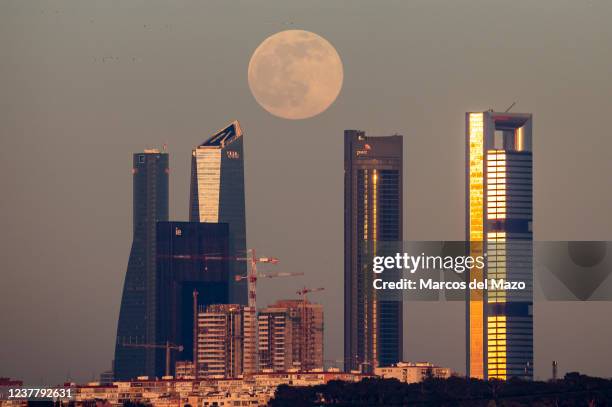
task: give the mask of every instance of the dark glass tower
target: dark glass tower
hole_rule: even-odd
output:
[[[176,222],[158,222],[157,227],[157,271],[158,279],[156,289],[157,294],[155,343],[160,344],[170,343],[184,347],[181,353],[172,352],[171,371],[174,372],[174,362],[178,360],[193,361],[194,309],[214,304],[227,304],[229,288],[229,262],[227,258],[229,251],[229,227],[224,223]],[[153,375],[160,378],[165,372],[165,349],[154,349],[155,357]],[[197,292],[197,303],[194,308],[194,291]]]
[[[344,166],[345,175],[345,197],[344,214],[345,218],[344,281],[344,348],[345,370],[358,369],[371,370],[379,366],[387,366],[402,360],[402,305],[400,301],[380,300],[372,285],[372,270],[365,264],[366,256],[376,255],[377,242],[401,242],[403,238],[402,182],[403,157],[402,136],[396,135],[388,137],[367,137],[363,131],[346,130]]]
[[[122,346],[127,342],[148,343],[153,340],[156,328],[153,316],[156,303],[155,293],[156,279],[156,221],[168,221],[169,199],[168,189],[169,185],[169,155],[156,150],[146,150],[142,153],[135,153],[133,158],[133,241],[125,279],[118,323],[115,353],[115,378],[123,380],[150,373],[154,354],[141,348],[131,348]]]
[[[507,290],[501,289],[469,290],[466,306],[467,358],[467,376],[484,379],[533,378],[533,250],[532,246],[533,194],[532,114],[485,111],[466,113],[466,154],[467,158],[466,179],[467,183],[466,228],[472,256],[488,255],[484,269],[471,269],[468,281],[500,280],[525,282],[526,290]]]
[[[225,223],[229,224],[229,250],[231,256],[246,257],[246,229],[245,206],[244,171],[243,132],[237,120],[216,133],[193,150],[189,209],[191,222]],[[231,261],[230,266],[230,298],[232,303],[247,305],[247,291],[246,280],[236,284],[235,275],[246,275],[246,262]]]

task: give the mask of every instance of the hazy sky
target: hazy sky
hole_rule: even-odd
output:
[[[258,286],[261,306],[280,297],[294,297],[298,285],[325,286],[326,291],[311,296],[325,305],[326,359],[342,358],[343,210],[343,129],[362,129],[373,135],[404,134],[405,158],[404,236],[408,239],[462,239],[464,235],[464,111],[507,108],[516,99],[515,110],[534,113],[535,231],[537,240],[612,239],[611,138],[609,120],[612,110],[612,3],[608,0],[457,1],[410,0],[208,1],[44,1],[0,0],[0,273],[0,374],[32,381],[60,382],[68,375],[81,382],[111,367],[120,297],[131,243],[131,153],[168,142],[171,170],[171,218],[187,219],[190,149],[231,120],[239,119],[245,132],[246,185],[248,246],[281,259],[278,270],[305,272],[304,278],[267,280]],[[344,86],[337,101],[324,114],[305,121],[288,121],[271,116],[254,101],[247,84],[247,67],[252,51],[270,34],[292,28],[310,30],[326,38],[337,48],[344,65]],[[612,377],[610,341],[612,303],[536,303],[535,328],[536,376],[549,377],[551,359],[559,360],[561,373],[568,369]],[[426,360],[464,371],[464,310],[461,302],[445,304],[417,303],[405,305],[405,359]]]

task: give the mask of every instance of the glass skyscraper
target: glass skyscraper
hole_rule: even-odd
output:
[[[466,176],[467,200],[466,211],[467,237],[471,256],[487,255],[484,269],[472,269],[468,281],[478,280],[503,279],[509,281],[525,281],[526,290],[515,290],[491,289],[485,290],[469,289],[466,303],[467,361],[467,376],[481,379],[521,377],[527,379],[533,379],[533,277],[532,262],[533,254],[532,241],[533,201],[532,190],[533,168],[532,143],[532,114],[502,113],[487,111],[466,114],[466,151],[467,161]]]
[[[156,344],[163,344],[167,342],[183,347],[183,352],[172,352],[171,371],[174,371],[174,364],[177,360],[192,361],[194,348],[194,325],[197,325],[197,309],[214,304],[228,304],[229,295],[229,262],[227,258],[229,253],[229,229],[226,223],[178,222],[158,222],[156,250],[157,254],[157,275],[155,319],[156,323],[155,338],[151,341]],[[163,376],[165,365],[165,348],[153,349],[154,357],[153,375],[159,377]],[[194,292],[198,292],[195,298],[194,305]]]
[[[114,370],[115,378],[123,380],[152,372],[147,366],[152,367],[153,353],[141,348],[132,348],[121,346],[125,342],[147,343],[154,340],[155,328],[154,311],[155,307],[156,267],[156,221],[168,221],[169,199],[168,189],[169,185],[169,155],[153,149],[133,155],[133,241],[124,284],[117,330]]]
[[[193,150],[192,159],[189,209],[191,222],[227,223],[229,227],[230,242],[229,247],[230,256],[239,257],[246,257],[246,229],[245,206],[244,171],[243,132],[237,120],[216,133]],[[236,275],[246,275],[246,262],[230,261],[230,302],[247,305],[247,292],[246,279],[237,284],[234,279]]]
[[[363,131],[345,130],[344,180],[345,184],[344,225],[344,360],[345,370],[361,369],[368,372],[380,366],[388,366],[402,360],[402,301],[380,300],[372,284],[372,271],[365,258],[376,254],[378,242],[401,242],[403,238],[403,183],[402,179],[403,163],[403,137],[398,135],[386,137],[368,137]]]

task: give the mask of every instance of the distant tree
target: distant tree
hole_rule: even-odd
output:
[[[377,378],[365,379],[357,383],[338,381],[331,381],[324,385],[306,387],[278,386],[274,397],[270,402],[271,406],[287,406],[292,407],[333,405],[338,406],[375,406],[432,405],[472,406],[481,407],[558,406],[612,405],[612,380],[590,377],[576,373],[570,373],[563,379],[552,382],[530,381],[513,378],[506,381],[496,380],[486,381],[468,378],[452,377],[447,379],[427,378],[420,383],[412,384],[402,383],[394,379],[383,379]]]

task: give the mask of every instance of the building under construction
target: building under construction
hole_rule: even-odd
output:
[[[232,378],[254,374],[257,368],[256,351],[256,316],[253,308],[235,304],[215,304],[199,310],[197,320],[197,363],[196,370],[199,378],[208,377],[217,377]]]
[[[260,310],[258,317],[258,353],[260,370],[284,371],[297,368],[303,371],[323,368],[323,305],[312,303],[306,300],[281,300],[268,307]]]

